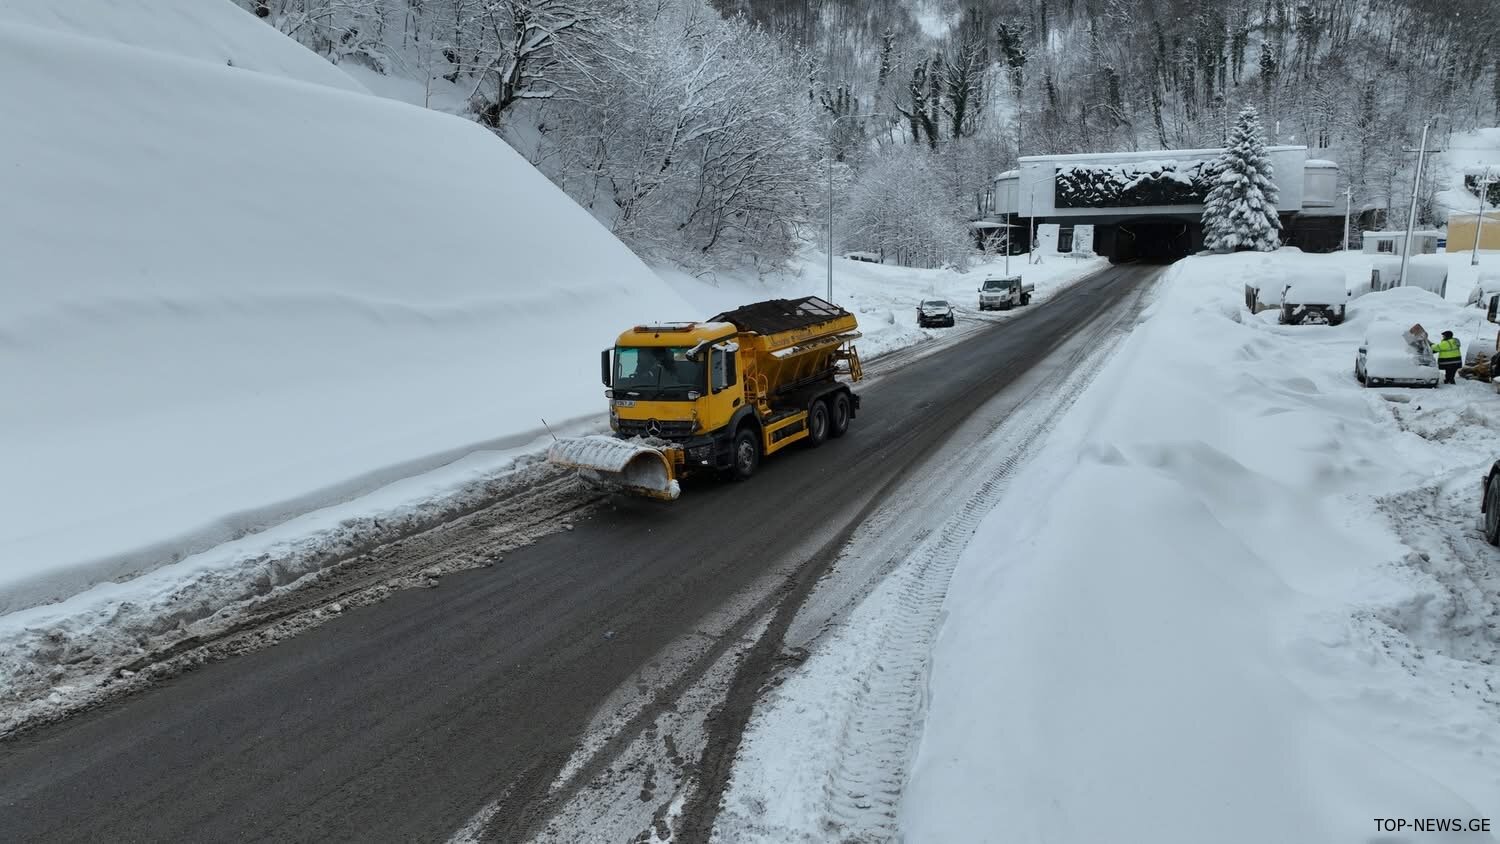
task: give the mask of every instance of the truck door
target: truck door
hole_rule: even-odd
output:
[[[700,421],[706,432],[713,432],[727,425],[734,414],[743,404],[744,399],[738,371],[738,346],[732,342],[716,344],[710,348],[710,391],[703,404],[705,411]]]

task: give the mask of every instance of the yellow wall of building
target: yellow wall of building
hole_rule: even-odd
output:
[[[1451,252],[1470,251],[1474,247],[1475,228],[1475,217],[1471,215],[1466,218],[1453,216],[1448,220],[1446,251]],[[1480,249],[1491,250],[1500,250],[1500,214],[1487,214],[1481,232]]]

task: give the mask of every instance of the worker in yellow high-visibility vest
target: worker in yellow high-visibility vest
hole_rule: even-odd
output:
[[[1462,364],[1462,354],[1459,340],[1454,335],[1452,331],[1443,331],[1441,340],[1432,346],[1432,350],[1436,354],[1439,366],[1445,374],[1445,383],[1450,384],[1456,383],[1455,376]]]

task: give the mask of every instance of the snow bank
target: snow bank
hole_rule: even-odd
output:
[[[1343,327],[1281,327],[1272,312],[1251,316],[1243,305],[1243,283],[1266,272],[1339,263],[1286,250],[1278,254],[1192,258],[1175,267],[1147,321],[1127,341],[976,534],[954,576],[946,606],[949,617],[935,649],[924,735],[903,803],[902,822],[909,841],[1373,841],[1378,818],[1500,818],[1499,577],[1482,574],[1497,556],[1487,545],[1473,551],[1478,473],[1489,463],[1500,414],[1489,386],[1470,382],[1432,392],[1399,391],[1394,402],[1358,386],[1351,373],[1358,341],[1377,318],[1442,330],[1475,313],[1421,290],[1401,289],[1357,298]],[[1486,833],[1446,834],[1400,840],[1492,840]]]
[[[0,4],[0,23],[22,24],[127,45],[222,66],[250,70],[362,93],[367,91],[343,71],[228,0],[89,0],[85,3],[50,0],[3,0]],[[29,69],[26,80],[51,68],[48,64]]]
[[[1,159],[12,162],[0,203],[0,376],[8,392],[0,437],[0,613],[62,597],[103,579],[127,577],[482,448],[524,444],[542,421],[600,413],[596,350],[631,320],[680,317],[689,307],[607,232],[505,145],[474,124],[367,95],[25,25],[0,23],[0,76],[26,83],[0,86]],[[218,0],[162,26],[220,31],[216,15],[268,29]],[[279,67],[294,45],[282,38],[277,49],[243,56],[247,66]]]

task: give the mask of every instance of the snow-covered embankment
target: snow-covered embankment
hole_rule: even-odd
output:
[[[1422,322],[1435,331],[1469,318],[1471,313],[1409,288],[1358,299],[1344,327],[1286,328],[1244,311],[1239,283],[1279,262],[1321,259],[1287,253],[1188,259],[1175,267],[1147,321],[1126,342],[975,536],[953,580],[934,661],[925,731],[903,803],[902,825],[912,841],[1363,841],[1377,838],[1374,818],[1500,818],[1500,655],[1494,549],[1473,546],[1478,473],[1488,463],[1499,398],[1476,382],[1386,400],[1354,383],[1351,365],[1364,328],[1377,315]],[[1460,516],[1412,532],[1414,490]],[[1481,834],[1440,836],[1442,840],[1491,840]],[[1443,556],[1473,554],[1468,567]]]
[[[0,156],[12,163],[0,201],[0,378],[8,393],[0,431],[0,613],[62,598],[103,580],[135,576],[211,546],[487,447],[525,443],[542,424],[599,412],[596,348],[624,321],[681,314],[687,306],[635,256],[507,146],[473,123],[359,93],[347,78],[225,0],[212,0],[259,35],[236,39],[237,50],[266,49],[234,66],[148,38],[38,26],[49,16],[0,13],[0,74],[19,83],[0,87],[0,111],[8,116]],[[317,72],[298,80],[288,51],[302,51]]]

